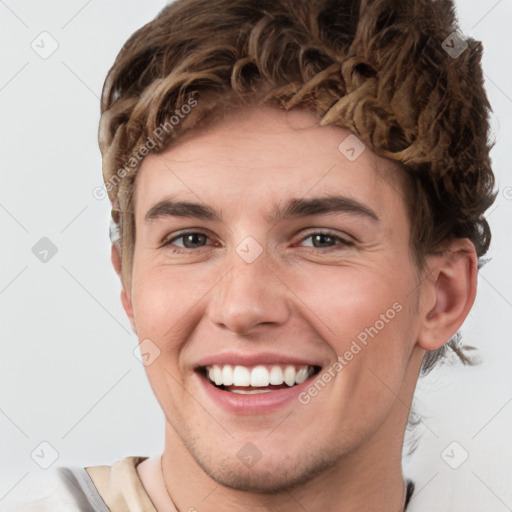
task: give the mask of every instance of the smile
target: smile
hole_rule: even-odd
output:
[[[290,365],[276,364],[248,366],[225,364],[217,364],[204,367],[204,375],[217,387],[222,390],[240,394],[252,394],[267,393],[295,386],[301,384],[317,372],[319,368],[311,365]]]

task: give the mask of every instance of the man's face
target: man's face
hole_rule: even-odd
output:
[[[206,130],[160,154],[152,154],[145,158],[137,178],[135,196],[136,239],[131,291],[132,322],[149,355],[147,375],[168,422],[167,434],[216,481],[240,489],[271,491],[304,481],[348,456],[361,452],[393,418],[419,328],[417,273],[409,250],[409,218],[395,169],[366,148],[358,157],[361,148],[347,130],[332,126],[320,127],[314,115],[301,111],[289,113],[268,107],[233,114]],[[186,217],[164,201],[200,204],[218,216],[192,216],[196,208],[185,208]],[[276,208],[289,215],[274,216]],[[338,207],[326,212],[324,205]]]

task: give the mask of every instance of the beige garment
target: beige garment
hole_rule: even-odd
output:
[[[111,512],[156,512],[155,508],[144,488],[136,470],[137,465],[148,458],[144,457],[129,456],[108,466],[103,465],[86,467],[85,469],[89,475],[103,500]]]

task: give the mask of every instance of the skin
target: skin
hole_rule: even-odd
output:
[[[136,180],[135,205],[136,240],[131,281],[121,292],[123,306],[140,340],[150,339],[160,350],[160,356],[146,367],[148,379],[167,419],[162,467],[153,457],[136,468],[157,510],[204,511],[295,511],[299,509],[332,511],[398,511],[403,509],[404,495],[401,455],[404,432],[424,351],[438,348],[457,332],[472,306],[476,291],[476,253],[469,239],[449,240],[443,250],[427,257],[427,270],[421,273],[412,259],[409,236],[410,224],[396,168],[367,149],[354,161],[349,161],[337,148],[350,132],[339,127],[321,126],[311,112],[260,108],[233,113],[160,154],[150,154],[144,159]],[[397,302],[402,308],[307,405],[293,402],[271,413],[243,416],[223,411],[205,393],[194,370],[200,358],[229,351],[252,353],[271,351],[320,361],[324,371],[332,366],[364,329],[373,325]],[[291,198],[321,197],[328,194],[343,195],[364,204],[379,216],[377,221],[365,215],[343,212],[271,221],[265,216],[277,204]],[[164,216],[146,222],[145,213],[161,200],[171,197],[206,204],[222,213],[222,221]],[[254,238],[264,251],[253,263],[246,263],[235,250],[248,235]],[[235,454],[248,442],[254,444],[263,456],[252,468],[246,468]],[[188,244],[177,235],[184,229],[205,234]],[[112,260],[117,273],[122,272],[119,255],[113,245]],[[333,235],[316,243],[312,234],[328,231]]]

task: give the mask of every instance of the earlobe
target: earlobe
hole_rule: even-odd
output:
[[[435,299],[423,304],[421,313],[423,317],[421,329],[416,343],[422,348],[429,351],[435,350],[445,344],[460,329],[474,302],[476,294],[477,276],[477,258],[474,246],[469,239],[454,239],[444,251],[432,257],[429,263],[431,270],[423,283],[424,293]]]
[[[130,293],[126,289],[124,284],[122,282],[122,289],[120,295],[122,305],[125,312],[129,319],[133,331],[137,334],[135,319],[134,318],[133,307]],[[121,259],[118,247],[114,244],[112,244],[111,251],[111,258],[112,264],[118,276],[122,279],[121,270],[122,268]]]

